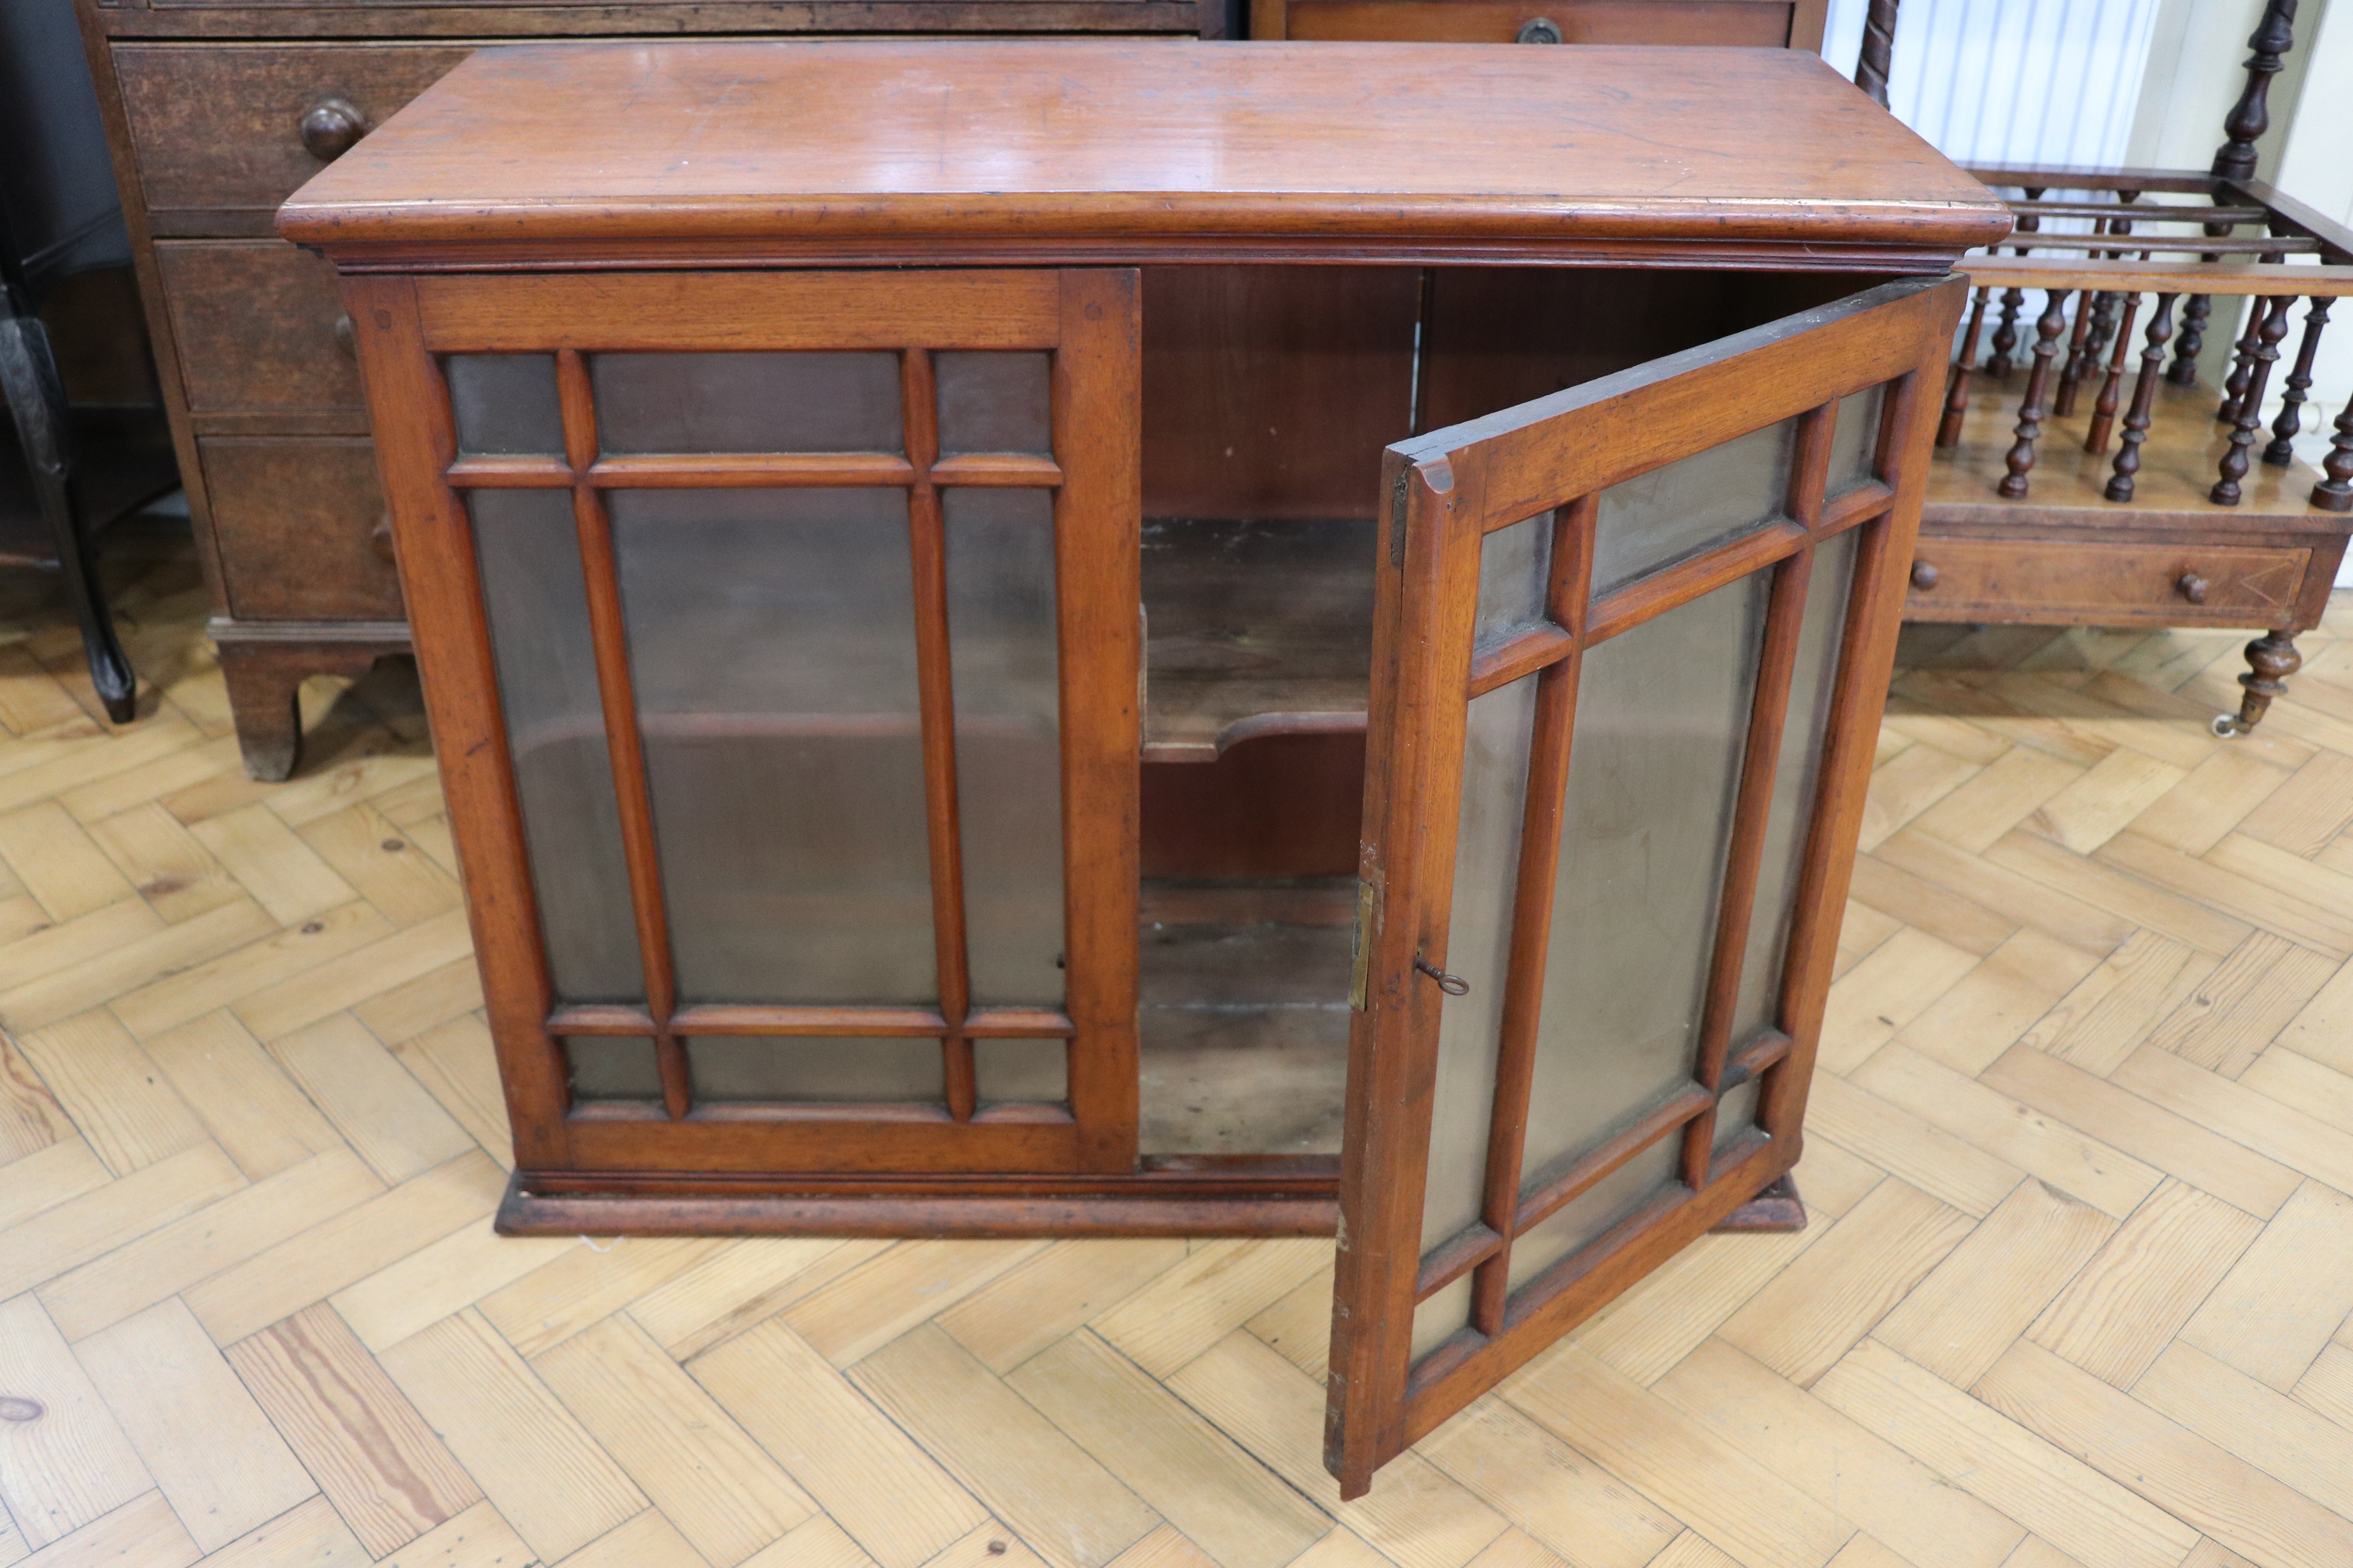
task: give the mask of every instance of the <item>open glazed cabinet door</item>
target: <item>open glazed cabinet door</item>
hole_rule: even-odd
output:
[[[1941,375],[1966,281],[1904,280],[1389,448],[1388,549],[1379,569],[1325,1460],[1352,1498],[1383,1465],[1793,1166],[1916,523]]]

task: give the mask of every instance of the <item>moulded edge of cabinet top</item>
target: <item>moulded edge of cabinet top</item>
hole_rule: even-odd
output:
[[[968,40],[545,43],[480,50],[305,185],[279,213],[287,237],[325,248],[689,240],[884,246],[925,242],[1156,244],[1212,235],[1241,247],[1278,241],[1311,249],[1405,245],[1694,243],[1951,254],[2001,238],[2011,224],[2004,205],[1809,53],[1764,48],[1490,47],[1462,45]]]

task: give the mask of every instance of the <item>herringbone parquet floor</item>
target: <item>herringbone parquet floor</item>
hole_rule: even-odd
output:
[[[2233,694],[2239,637],[1947,629],[1912,637],[1883,750],[1800,1180],[1815,1222],[1795,1236],[1711,1237],[1341,1506],[1316,1463],[1329,1247],[1320,1243],[494,1239],[503,1132],[439,804],[412,690],[384,676],[343,692],[313,733],[311,771],[282,787],[242,778],[185,557],[164,550],[121,597],[153,711],[120,734],[94,723],[71,632],[50,610],[0,604],[21,637],[0,657],[0,1563],[467,1568],[972,1568],[992,1557],[1056,1568],[2347,1568],[2353,1550],[2353,638],[2308,637],[2306,672],[2256,740],[2218,743],[2204,721]]]

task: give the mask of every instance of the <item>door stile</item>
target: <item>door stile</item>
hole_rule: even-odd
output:
[[[1760,1090],[1756,1121],[1776,1143],[1800,1143],[1802,1124],[1876,744],[1876,725],[1862,721],[1883,709],[1893,668],[1909,564],[1916,540],[1939,400],[1921,394],[1940,365],[1917,367],[1896,381],[1887,399],[1874,459],[1876,475],[1894,489],[1886,509],[1857,525],[1861,531],[1820,775],[1785,962],[1780,1023],[1792,1042],[1786,1056],[1768,1071]],[[1961,306],[1957,297],[1949,301],[1947,340]]]
[[[1548,944],[1581,663],[1581,634],[1589,594],[1599,496],[1592,493],[1556,511],[1551,551],[1552,576],[1546,596],[1546,617],[1570,635],[1567,653],[1533,677],[1538,682],[1508,955],[1482,1205],[1484,1223],[1496,1240],[1474,1273],[1471,1325],[1490,1337],[1501,1331],[1504,1315],[1511,1241],[1518,1227],[1524,1156],[1544,985],[1544,957]]]
[[[1719,1102],[1781,755],[1783,733],[1806,604],[1813,554],[1810,541],[1775,568],[1751,704],[1704,1007],[1694,1077],[1710,1099],[1685,1129],[1682,1164],[1683,1184],[1695,1191],[1706,1186],[1713,1160]],[[1790,515],[1810,531],[1819,527],[1838,407],[1832,401],[1806,415],[1800,422],[1786,505]]]
[[[396,525],[397,558],[421,678],[431,702],[437,756],[454,842],[465,868],[470,921],[520,1167],[546,1169],[570,1163],[567,1076],[562,1052],[545,1026],[554,994],[521,826],[522,819],[469,510],[443,477],[456,459],[456,433],[445,381],[424,339],[414,282],[399,276],[356,276],[342,282],[364,374],[382,412],[374,420],[388,506]]]
[[[1433,877],[1451,881],[1460,773],[1445,764],[1461,752],[1478,568],[1477,511],[1462,505],[1455,473],[1443,462],[1418,466],[1392,451],[1385,456],[1385,491],[1392,500],[1376,591],[1374,646],[1393,653],[1372,668],[1367,752],[1391,760],[1388,768],[1368,771],[1360,854],[1358,973],[1347,1068],[1351,1090],[1340,1181],[1344,1207],[1372,1217],[1353,1231],[1344,1220],[1335,1241],[1335,1303],[1371,1297],[1381,1304],[1368,1318],[1335,1309],[1329,1360],[1325,1461],[1348,1497],[1362,1494],[1375,1468],[1403,1446],[1404,1390],[1390,1370],[1409,1358],[1419,1269],[1419,1225],[1405,1226],[1402,1215],[1418,1210],[1428,1167],[1427,1138],[1409,1135],[1409,1128],[1426,1125],[1433,1099],[1440,991],[1414,964],[1418,956],[1444,968],[1445,911],[1431,915],[1422,885]],[[1398,1108],[1405,1115],[1358,1115],[1363,1104]],[[1402,628],[1436,623],[1437,636],[1405,637]],[[1407,1231],[1409,1252],[1392,1245]]]
[[[913,471],[907,493],[918,689],[939,1010],[948,1029],[942,1040],[944,1088],[951,1118],[969,1122],[977,1105],[974,1046],[965,1029],[969,1003],[968,957],[959,816],[944,521],[933,471],[940,456],[934,365],[930,350],[912,346],[901,353],[903,447]]]
[[[1137,606],[1141,604],[1140,273],[1134,268],[1070,268],[1059,273],[1060,338],[1051,361],[1051,440],[1063,474],[1053,505],[1062,746],[1067,1012],[1077,1036],[1067,1067],[1070,1104],[1079,1127],[1075,1169],[1090,1173],[1123,1173],[1134,1168],[1140,1132],[1137,1008],[1142,640]]]
[[[599,447],[588,370],[578,350],[564,349],[555,357],[566,461],[573,473],[573,499],[594,658],[646,994],[666,1114],[672,1121],[684,1118],[691,1106],[691,1089],[685,1055],[675,1030],[676,987],[611,525],[602,496],[587,477]]]

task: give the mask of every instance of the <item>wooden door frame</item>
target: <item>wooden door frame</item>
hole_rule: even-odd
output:
[[[1942,374],[1966,279],[1905,279],[1389,448],[1389,546],[1378,575],[1361,883],[1363,985],[1350,1040],[1325,1459],[1346,1498],[1363,1494],[1375,1470],[1785,1173],[1799,1160],[1805,1103],[1925,487]],[[1524,1135],[1550,883],[1581,649],[1708,593],[1767,569],[1775,574],[1718,914],[1694,1083],[1526,1197],[1520,1189],[1519,1139]],[[1430,973],[1445,968],[1466,718],[1472,698],[1542,669],[1540,677],[1482,1224],[1424,1256],[1421,1235],[1441,994]],[[1860,531],[1831,703],[1772,1032],[1727,1059],[1728,1005],[1737,987],[1810,564],[1816,544],[1849,529]],[[1587,602],[1597,495],[1606,487],[1790,418],[1800,422],[1788,516]],[[1684,1136],[1683,1181],[1504,1299],[1509,1239],[1679,1128]],[[1484,535],[1550,510],[1556,520],[1549,624],[1473,660],[1472,630]],[[1887,384],[1874,462],[1878,481],[1822,500],[1839,399]],[[1416,1304],[1474,1270],[1472,1325],[1415,1363],[1410,1348]],[[1762,1077],[1755,1132],[1712,1154],[1715,1106],[1725,1087]]]
[[[1053,270],[349,276],[342,281],[370,395],[401,569],[515,1141],[521,1197],[537,1177],[611,1176],[1126,1175],[1135,1168],[1138,1113],[1135,1029],[1140,547],[1138,274],[1131,268]],[[930,1008],[681,1005],[676,990],[605,492],[617,487],[848,485],[901,487],[908,492],[940,1005]],[[1062,1008],[969,1008],[946,631],[943,486],[1048,487],[1054,496],[1068,981]],[[558,1005],[543,939],[466,494],[482,488],[564,489],[573,498],[647,999],[643,1005]],[[587,354],[628,352],[892,351],[901,355],[906,441],[902,454],[605,456],[598,450]],[[695,1117],[681,1036],[688,1034],[937,1036],[944,1041],[945,1107],[813,1107]],[[1052,456],[940,456],[932,392],[934,352],[1045,350],[1051,357]],[[460,458],[441,354],[554,354],[565,451],[549,458]],[[1070,1038],[1069,1109],[976,1107],[973,1038]],[[561,1036],[650,1036],[656,1042],[662,1104],[572,1104]]]

